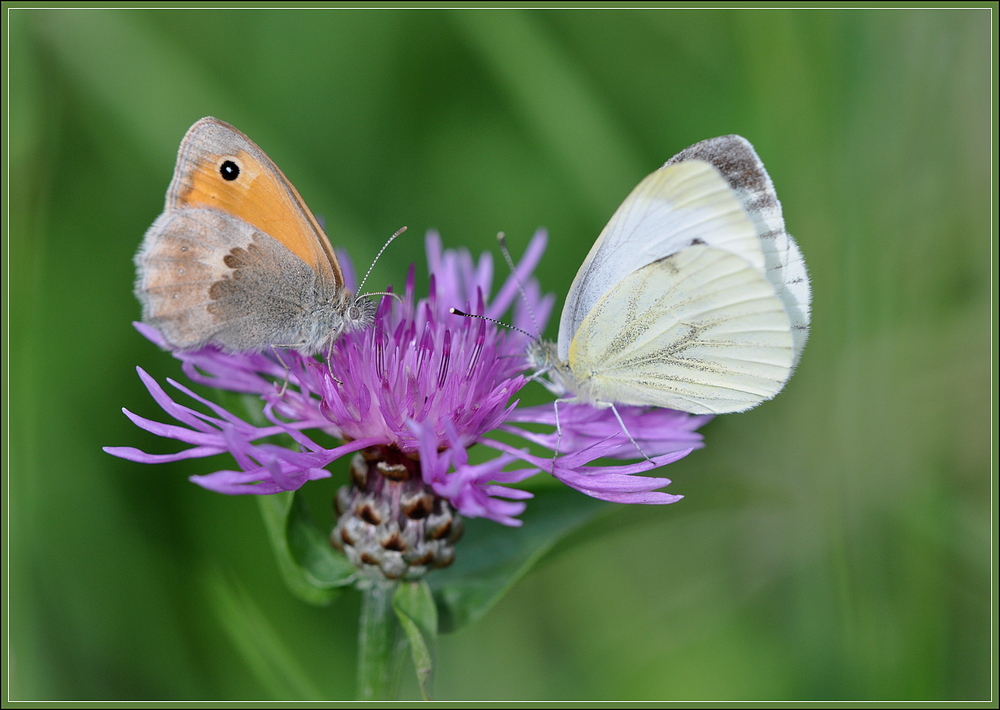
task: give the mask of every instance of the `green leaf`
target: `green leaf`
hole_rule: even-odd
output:
[[[433,595],[426,581],[401,584],[393,598],[393,607],[408,640],[420,690],[424,700],[431,700],[434,660],[438,623],[438,616]]]
[[[344,586],[351,583],[356,570],[346,557],[332,548],[329,541],[329,534],[320,529],[309,513],[303,498],[296,490],[289,510],[286,527],[286,536],[288,547],[296,564],[300,566],[310,583],[320,588],[331,588]]]
[[[480,618],[522,577],[562,539],[599,516],[613,509],[612,505],[589,497],[567,488],[538,492],[521,517],[524,523],[520,528],[510,528],[485,519],[467,520],[465,534],[457,546],[456,562],[449,568],[433,573],[428,579],[440,616],[440,631],[446,632],[454,631]]]
[[[339,594],[339,585],[319,584],[316,576],[303,566],[293,551],[288,530],[299,526],[293,511],[302,506],[295,503],[295,492],[284,492],[276,494],[257,496],[258,505],[276,558],[286,585],[296,596],[310,604],[321,606],[330,604]],[[349,566],[345,558],[344,563]]]
[[[258,505],[285,582],[294,594],[310,604],[327,606],[339,593],[336,588],[351,584],[356,570],[349,561],[330,546],[328,534],[321,530],[310,515],[304,500],[297,492],[289,492],[258,496]],[[271,423],[263,416],[263,402],[255,395],[219,392],[222,402],[230,411],[239,412],[250,422],[257,426],[266,426]],[[292,447],[295,443],[285,433],[272,438]]]

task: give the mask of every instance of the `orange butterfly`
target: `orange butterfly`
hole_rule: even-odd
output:
[[[344,332],[364,328],[372,322],[375,304],[365,298],[357,298],[345,287],[343,273],[327,236],[293,185],[259,147],[234,127],[210,116],[194,123],[181,142],[173,178],[167,191],[165,209],[147,231],[135,259],[137,274],[135,292],[142,305],[143,321],[157,328],[173,350],[193,350],[212,343],[228,352],[260,351],[270,346],[290,347],[309,354],[324,350]]]

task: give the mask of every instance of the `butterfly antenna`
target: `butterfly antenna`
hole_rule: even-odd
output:
[[[528,335],[534,340],[539,340],[541,336],[541,332],[536,318],[531,307],[524,288],[517,274],[516,268],[514,264],[506,243],[505,235],[502,231],[497,234],[497,240],[501,251],[514,279],[533,325],[536,335]],[[522,329],[520,332],[525,333]],[[516,328],[514,330],[521,330]]]
[[[372,292],[363,294],[358,298],[363,298],[373,296],[388,296],[394,298],[401,303],[403,302],[403,298],[396,293],[387,291],[381,292]]]
[[[406,225],[398,230],[390,237],[377,254],[372,263],[358,287],[357,291],[360,292],[373,269],[375,265],[388,246],[399,236],[407,230]],[[365,294],[368,295],[380,295],[378,294]]]
[[[464,317],[475,318],[481,319],[509,329],[514,330],[534,339],[534,336],[521,329],[503,322],[486,316],[467,313],[455,308],[450,308],[449,310],[452,314]]]

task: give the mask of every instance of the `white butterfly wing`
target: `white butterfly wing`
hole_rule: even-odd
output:
[[[558,355],[563,362],[568,358],[569,345],[584,319],[601,297],[634,272],[693,243],[700,243],[729,251],[741,257],[747,264],[764,272],[765,259],[756,228],[727,182],[714,167],[702,161],[687,161],[664,167],[645,178],[631,193],[615,213],[595,243],[572,283],[561,316],[558,340]]]
[[[580,398],[586,401],[667,407],[701,415],[742,411],[776,395],[792,372],[793,340],[785,307],[761,269],[729,251],[697,244],[647,265],[622,279],[596,303],[583,320],[570,346],[569,365]]]
[[[754,224],[763,249],[767,277],[774,284],[778,295],[789,314],[797,362],[808,336],[811,294],[809,281],[802,255],[796,243],[785,230],[781,207],[770,178],[752,145],[739,135],[729,135],[706,140],[685,149],[669,160],[664,167],[681,164],[688,161],[704,161],[715,167],[727,181]]]

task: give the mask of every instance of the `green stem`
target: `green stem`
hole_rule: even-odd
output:
[[[397,587],[395,582],[377,582],[362,590],[362,604],[359,623],[358,680],[357,697],[361,700],[394,700],[397,690],[402,654],[406,648],[399,623],[391,603]]]

